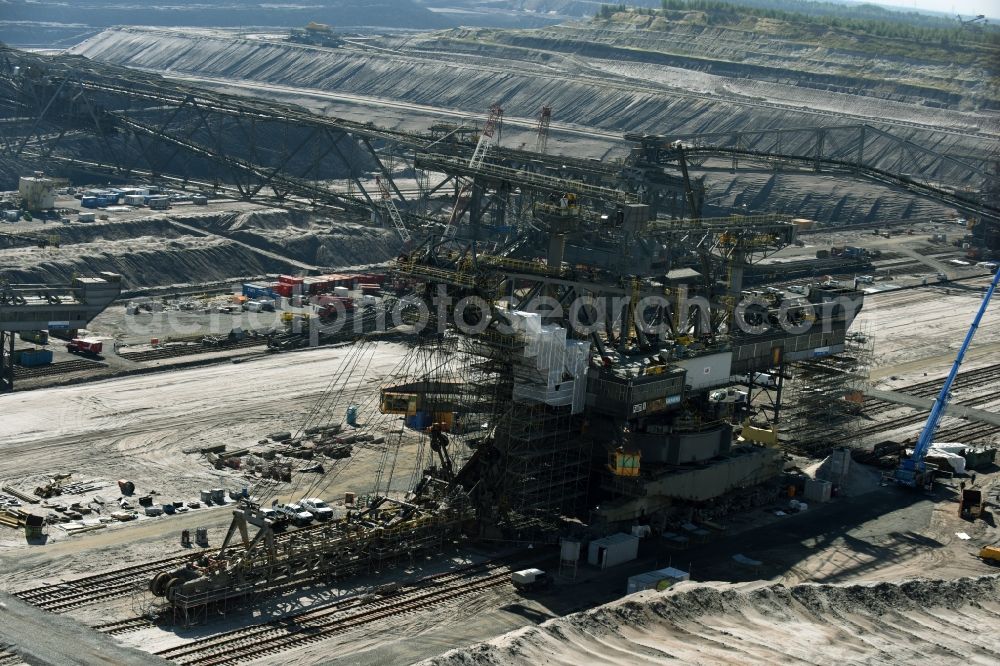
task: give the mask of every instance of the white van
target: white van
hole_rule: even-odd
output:
[[[777,388],[777,380],[774,375],[762,372],[757,372],[747,376],[748,383],[752,378],[752,383],[756,385],[768,388]]]

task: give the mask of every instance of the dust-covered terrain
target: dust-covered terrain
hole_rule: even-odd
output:
[[[421,664],[439,666],[478,664],[564,664],[572,666],[582,663],[634,664],[649,663],[725,664],[826,663],[913,664],[944,663],[995,664],[1000,657],[1000,634],[990,630],[1000,616],[1000,580],[996,575],[947,581],[918,580],[846,585],[820,585],[702,584],[682,583],[667,592],[642,592],[597,609],[548,621],[538,627],[519,630],[483,644],[456,650]]]

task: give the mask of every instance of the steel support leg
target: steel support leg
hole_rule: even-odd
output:
[[[15,334],[13,331],[0,331],[0,393],[13,391],[14,380],[13,363],[14,342]]]

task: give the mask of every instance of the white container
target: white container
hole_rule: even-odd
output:
[[[349,288],[341,286],[336,286],[338,287],[334,287],[334,295],[338,297],[349,297]]]
[[[630,534],[618,533],[590,542],[588,550],[588,564],[603,569],[614,566],[636,559],[638,552],[639,538]]]
[[[835,482],[846,478],[850,471],[852,459],[850,449],[846,448],[839,448],[833,450],[830,456],[829,479]]]
[[[579,560],[581,542],[564,539],[562,539],[560,545],[560,560],[566,562],[575,562]]]
[[[805,485],[804,496],[806,500],[817,502],[827,502],[831,500],[832,486],[832,482],[816,479],[808,479]]]
[[[142,195],[138,194],[129,194],[124,197],[124,204],[131,206],[141,206],[145,205],[146,197]]]
[[[78,222],[94,222],[96,219],[96,213],[90,212],[80,212],[78,216]]]
[[[690,573],[670,567],[637,575],[628,578],[626,594],[630,594],[644,590],[655,590],[659,586],[661,582],[667,581],[672,584],[681,581],[690,580]]]

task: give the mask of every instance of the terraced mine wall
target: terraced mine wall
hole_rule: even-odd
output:
[[[50,230],[59,236],[61,247],[43,249],[34,247],[0,250],[1,277],[15,283],[57,283],[69,281],[74,275],[111,271],[122,274],[129,290],[152,287],[193,285],[257,276],[269,273],[300,273],[304,271],[295,261],[331,269],[385,261],[398,254],[400,243],[394,231],[333,221],[323,217],[281,210],[237,214],[161,216],[128,222],[111,222],[88,225],[56,225]],[[204,235],[170,224],[170,218],[205,231]]]
[[[883,125],[922,146],[962,155],[976,155],[988,144],[976,133],[991,120],[982,114],[957,112],[797,86],[791,71],[784,83],[712,75],[704,72],[643,62],[587,58],[582,69],[577,57],[552,49],[576,47],[586,54],[585,45],[544,39],[541,32],[497,32],[497,39],[530,40],[531,49],[500,43],[471,40],[472,32],[455,31],[413,39],[402,53],[321,49],[270,41],[225,38],[143,28],[121,28],[107,31],[77,47],[74,51],[94,59],[176,75],[249,83],[241,92],[287,98],[289,87],[301,90],[301,102],[308,103],[313,92],[317,112],[390,124],[402,114],[425,119],[427,125],[440,120],[425,110],[430,107],[475,114],[502,99],[507,119],[532,119],[541,100],[548,100],[556,111],[549,150],[606,159],[623,157],[628,147],[618,136],[628,131],[684,134],[869,122],[878,126],[881,116],[924,125]],[[850,224],[899,219],[933,219],[952,215],[952,209],[889,188],[847,178],[762,170],[709,173],[706,214],[727,214],[734,209],[791,213],[829,223]],[[865,156],[889,171],[897,167],[894,154],[880,160],[876,149]],[[595,128],[583,145],[577,128]],[[335,103],[321,95],[328,92],[344,97]],[[394,103],[392,111],[381,108],[380,99]],[[283,86],[281,92],[267,90],[270,85]],[[561,129],[561,123],[571,123],[574,130]],[[803,104],[786,103],[790,95]],[[932,124],[952,131],[936,131]],[[836,110],[855,115],[838,116]]]

